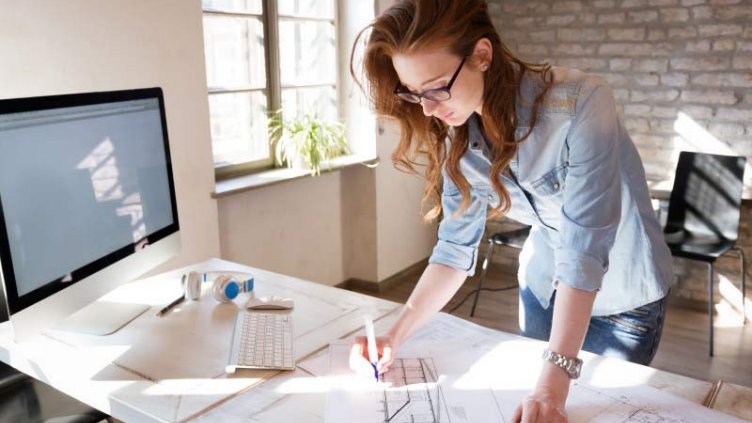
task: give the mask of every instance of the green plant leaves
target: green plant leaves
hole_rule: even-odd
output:
[[[279,111],[269,117],[268,126],[270,141],[275,147],[275,160],[278,165],[285,164],[289,167],[293,167],[297,164],[302,163],[311,171],[312,176],[320,175],[322,163],[339,156],[351,152],[344,134],[344,126],[338,122],[328,122],[307,114],[302,118],[292,118],[285,121]]]

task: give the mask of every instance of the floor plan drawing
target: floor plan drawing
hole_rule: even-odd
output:
[[[653,387],[645,385],[604,387],[590,384],[586,381],[578,381],[571,384],[566,406],[569,422],[588,423],[742,423],[738,418],[720,413]],[[530,390],[511,390],[507,387],[493,387],[493,393],[500,407],[502,417],[501,422],[508,422],[515,409],[529,394]],[[504,369],[482,369],[489,374],[500,374]]]
[[[331,344],[330,349],[330,377],[337,377],[337,388],[328,394],[326,421],[330,423],[356,421],[366,423],[495,423],[504,421],[500,415],[491,389],[486,386],[480,396],[479,392],[459,390],[453,386],[454,380],[446,374],[453,373],[454,359],[442,362],[441,356],[451,355],[421,348],[421,354],[407,351],[398,355],[386,373],[381,374],[378,383],[372,380],[366,382],[352,375],[347,365],[349,345]],[[466,367],[469,363],[461,363],[459,367]],[[436,345],[430,341],[427,345]]]
[[[705,410],[683,400],[666,394],[650,387],[631,387],[614,390],[599,389],[585,384],[572,384],[568,406],[570,419],[587,423],[611,422],[616,423],[692,423],[698,421],[737,421],[731,417],[727,420],[724,416],[711,412],[703,413]]]
[[[437,423],[442,422],[441,415],[447,412],[441,408],[446,406],[438,381],[437,371],[433,360],[429,358],[413,358],[409,359],[396,359],[386,374],[381,375],[381,380],[388,387],[384,389],[380,407],[384,417],[383,423],[410,423],[414,422]]]
[[[408,343],[401,348],[387,372],[381,375],[378,382],[363,375],[355,375],[348,365],[351,345],[331,343],[329,352],[330,364],[329,376],[336,386],[328,392],[326,423],[355,422],[368,423],[510,423],[515,410],[534,389],[535,377],[539,372],[535,365],[542,366],[541,362],[536,361],[527,366],[518,365],[524,358],[539,355],[540,345],[524,340],[515,340],[490,344],[478,344],[468,348],[458,348],[450,342],[435,340],[422,340]],[[592,372],[571,384],[566,406],[569,421],[585,423],[738,423],[742,420],[710,409],[637,380],[627,383],[616,381],[604,367],[599,375]]]

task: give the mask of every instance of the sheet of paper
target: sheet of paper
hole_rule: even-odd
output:
[[[482,342],[497,341],[507,336],[497,331],[473,324],[451,315],[439,312],[411,337],[410,342],[435,341],[443,341],[460,342],[467,346]],[[330,358],[328,350],[297,363],[297,367],[315,376],[324,376],[329,374],[329,366]],[[389,318],[385,320],[380,320],[376,322],[377,333],[384,333],[390,326],[393,320]],[[346,338],[337,342],[341,344],[348,343],[353,337],[365,335],[364,331],[357,331]]]
[[[512,338],[507,334],[472,323],[446,313],[438,313],[415,333],[410,339],[410,341],[448,341],[466,343],[473,343],[491,340],[496,340]]]
[[[596,422],[640,423],[649,422],[674,423],[693,423],[697,422],[718,423],[743,423],[743,421],[732,416],[718,412],[652,387],[643,385],[617,388],[596,388],[583,384],[576,384],[571,387],[567,408],[571,421]]]
[[[467,367],[472,363],[474,354],[451,354],[452,346],[442,342],[431,341],[425,342],[415,341],[401,349],[389,370],[378,383],[352,374],[348,366],[349,344],[330,344],[330,377],[338,378],[335,389],[329,392],[326,416],[327,423],[356,421],[370,423],[456,422],[498,423],[502,419],[492,391],[488,388],[482,393],[459,390],[452,388],[456,378],[451,370],[457,367]]]
[[[374,423],[430,422],[509,422],[514,410],[533,388],[540,367],[539,346],[519,339],[492,342],[485,337],[476,343],[465,342],[461,348],[454,342],[411,339],[397,354],[398,359],[380,383],[353,374],[348,367],[349,343],[330,345],[330,378],[335,378],[327,400],[326,421],[332,423],[355,421]],[[706,408],[658,389],[641,384],[629,386],[600,386],[581,381],[572,384],[567,404],[569,421],[595,423],[692,423],[697,422],[738,423],[742,420]]]

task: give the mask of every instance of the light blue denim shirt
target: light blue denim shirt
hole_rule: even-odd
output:
[[[662,231],[652,209],[644,171],[640,158],[618,115],[612,91],[603,80],[574,69],[552,68],[556,84],[549,92],[539,111],[537,123],[531,135],[520,145],[507,173],[501,176],[511,198],[510,218],[533,226],[520,254],[519,283],[532,291],[545,309],[558,282],[589,291],[598,290],[592,314],[598,316],[620,313],[660,299],[666,295],[673,276],[671,254],[662,237]],[[488,206],[496,206],[499,200],[492,188],[488,176],[491,163],[490,150],[479,128],[479,116],[473,115],[469,120],[470,146],[460,161],[460,169],[470,184],[472,204],[466,212],[456,215],[462,198],[455,184],[445,174],[442,198],[444,217],[439,226],[437,243],[428,262],[441,263],[474,274],[479,244],[484,231]],[[518,139],[528,132],[532,101],[542,87],[538,80],[526,75],[522,85],[522,101],[517,101]]]

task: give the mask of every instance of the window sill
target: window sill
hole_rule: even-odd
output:
[[[305,169],[278,168],[243,176],[228,179],[216,182],[215,186],[215,190],[212,194],[212,198],[220,198],[254,189],[271,185],[291,180],[309,177],[311,173]],[[378,157],[368,157],[360,155],[347,155],[325,162],[322,166],[322,176],[331,170],[334,171],[347,167],[358,165],[377,165],[379,161]]]

